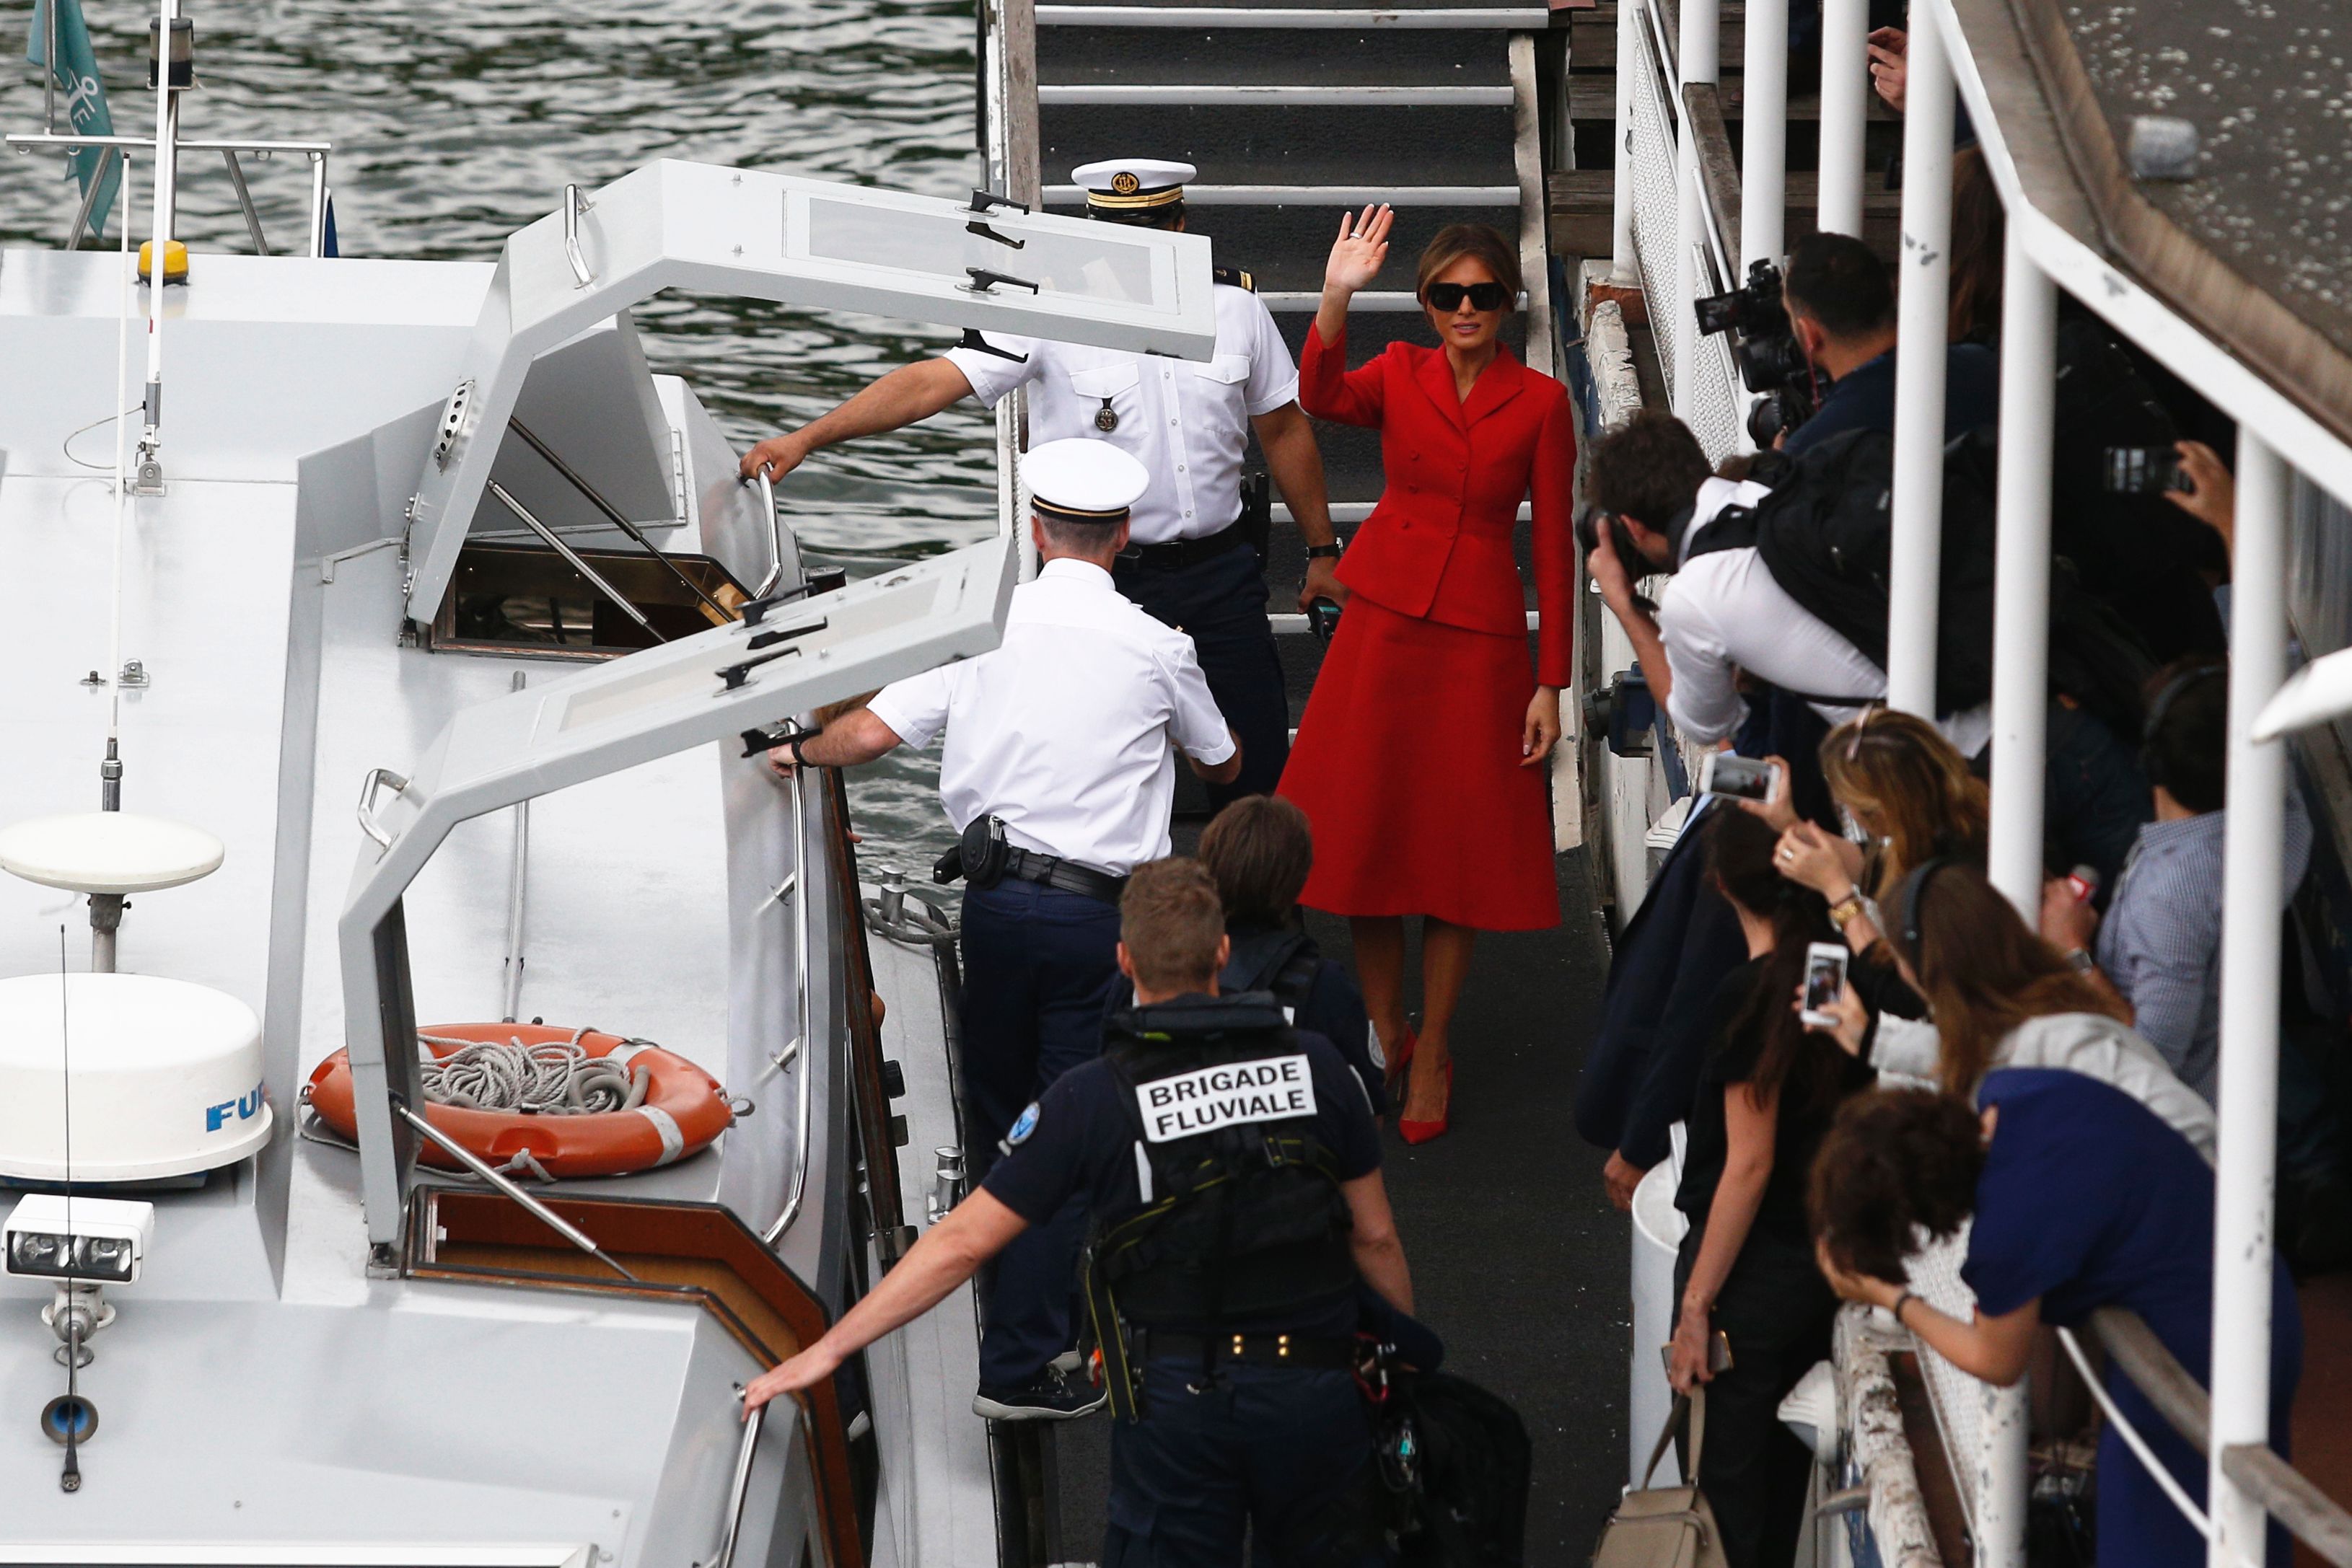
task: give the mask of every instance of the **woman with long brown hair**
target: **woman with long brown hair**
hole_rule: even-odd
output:
[[[2006,1067],[2064,1069],[2108,1082],[2145,1105],[2210,1159],[2216,1143],[2212,1107],[2176,1077],[2152,1046],[2129,1028],[2129,1009],[2108,988],[2075,968],[2027,925],[2013,905],[1972,865],[1939,856],[1910,870],[1884,908],[1891,924],[1887,944],[1903,979],[1926,1000],[1928,1023],[1916,1023],[1883,1014],[1873,1020],[1850,986],[1834,1009],[1840,1020],[1832,1031],[1842,1046],[1885,1071],[1934,1079],[1949,1093],[1972,1094],[1990,1071]]]
[[[1522,287],[1517,248],[1485,225],[1447,225],[1422,253],[1415,290],[1439,348],[1396,342],[1363,367],[1348,369],[1345,332],[1349,298],[1380,274],[1393,215],[1382,206],[1343,216],[1301,362],[1300,402],[1311,415],[1381,430],[1386,487],[1338,569],[1349,599],[1306,710],[1279,790],[1311,819],[1318,854],[1301,902],[1349,918],[1363,997],[1392,1071],[1411,1068],[1399,1131],[1412,1144],[1439,1136],[1448,1126],[1453,1069],[1450,1026],[1478,931],[1549,928],[1559,919],[1545,764],[1560,733],[1559,691],[1570,682],[1576,563],[1569,508],[1575,457],[1573,407],[1561,382],[1523,366],[1499,339]],[[1532,500],[1533,559],[1541,628],[1532,669],[1514,540],[1520,501]],[[1417,1038],[1407,1027],[1403,988],[1407,916],[1422,915],[1423,1019]]]
[[[1812,1455],[1778,1419],[1778,1406],[1805,1372],[1827,1354],[1835,1301],[1816,1270],[1805,1211],[1805,1180],[1816,1147],[1842,1100],[1870,1086],[1871,1072],[1802,1027],[1785,998],[1804,975],[1809,945],[1830,936],[1824,901],[1775,871],[1773,830],[1747,813],[1715,811],[1703,827],[1709,877],[1738,915],[1748,958],[1722,979],[1711,1005],[1713,1042],[1687,1116],[1685,1155],[1675,1202],[1690,1220],[1675,1270],[1680,1304],[1667,1372],[1677,1393],[1706,1385],[1708,1444],[1699,1483],[1714,1513],[1728,1568],[1788,1568],[1794,1559]],[[1729,1355],[1727,1365],[1713,1349],[1718,1335]]]

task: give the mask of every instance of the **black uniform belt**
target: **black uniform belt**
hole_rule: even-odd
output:
[[[1137,1359],[1181,1361],[1206,1366],[1225,1364],[1297,1367],[1317,1370],[1343,1370],[1354,1367],[1358,1347],[1352,1338],[1264,1333],[1202,1335],[1143,1328],[1136,1331]]]
[[[1117,906],[1127,884],[1127,879],[1056,857],[1016,848],[1009,849],[1004,876],[1041,884],[1086,896]]]
[[[1206,537],[1145,545],[1131,545],[1118,557],[1118,564],[1139,566],[1155,570],[1171,571],[1185,570],[1222,555],[1248,542],[1247,529],[1239,521]]]

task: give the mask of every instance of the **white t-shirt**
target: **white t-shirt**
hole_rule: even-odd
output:
[[[1848,640],[1801,606],[1780,587],[1752,546],[1689,556],[1706,527],[1727,506],[1756,507],[1770,491],[1765,486],[1711,478],[1702,485],[1682,546],[1685,559],[1659,601],[1658,622],[1671,672],[1669,716],[1690,739],[1706,745],[1727,738],[1739,727],[1748,710],[1735,686],[1735,667],[1787,690],[1825,696],[1884,699],[1886,675]],[[1974,757],[1990,739],[1990,708],[1982,705],[1938,721],[1937,727],[1965,757]],[[1860,706],[1814,703],[1815,711],[1832,726],[1858,716]]]
[[[920,748],[946,729],[940,779],[941,804],[958,831],[985,814],[1002,818],[1011,844],[1118,875],[1170,852],[1175,746],[1210,767],[1232,758],[1236,746],[1200,671],[1192,641],[1119,596],[1108,573],[1088,563],[1064,559],[1047,561],[1035,580],[1014,590],[1001,645],[990,653],[892,684],[871,699],[870,710],[907,744]]]
[[[1253,292],[1220,284],[1212,288],[1216,324],[1215,354],[1207,361],[1192,361],[1003,334],[987,337],[992,345],[1027,357],[1025,364],[963,347],[944,356],[961,371],[980,401],[991,407],[1017,386],[1032,384],[1029,444],[1072,437],[1107,440],[1138,458],[1151,474],[1151,485],[1130,510],[1130,540],[1139,546],[1213,535],[1235,522],[1240,511],[1240,479],[1253,419],[1297,401],[1297,369],[1268,310]],[[1114,428],[1105,433],[1097,422],[1108,403]]]

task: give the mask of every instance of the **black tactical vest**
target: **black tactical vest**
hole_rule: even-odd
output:
[[[1149,1180],[1143,1210],[1109,1225],[1096,1220],[1087,1252],[1086,1281],[1091,1325],[1104,1354],[1116,1406],[1132,1378],[1123,1352],[1129,1331],[1158,1325],[1213,1333],[1230,1321],[1274,1322],[1323,1311],[1352,1295],[1358,1279],[1349,1241],[1350,1220],[1333,1152],[1323,1145],[1312,1110],[1315,1090],[1300,1042],[1271,995],[1251,993],[1138,1008],[1111,1018],[1105,1053]]]

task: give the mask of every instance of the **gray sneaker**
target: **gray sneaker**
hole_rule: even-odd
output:
[[[1082,1378],[1070,1376],[1057,1365],[1049,1365],[1034,1382],[1014,1389],[982,1385],[971,1405],[975,1415],[999,1421],[1065,1420],[1082,1417],[1106,1406],[1108,1394]]]

